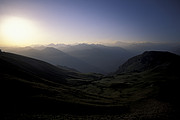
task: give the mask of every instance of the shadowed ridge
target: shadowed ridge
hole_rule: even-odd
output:
[[[65,74],[64,70],[56,67],[46,62],[31,58],[15,54],[10,53],[2,52],[0,56],[0,60],[6,62],[6,64],[3,64],[3,62],[0,63],[1,65],[1,71],[10,71],[8,72],[13,73],[13,70],[12,72],[11,67],[17,68],[17,70],[19,69],[24,72],[30,75],[37,76],[42,78],[47,79],[58,82],[65,82],[65,79],[63,79],[69,76],[66,74]],[[14,73],[16,72],[15,70]]]
[[[152,69],[157,67],[159,66],[163,67],[162,66],[166,67],[172,65],[180,65],[179,60],[180,62],[180,56],[177,55],[169,52],[155,51],[148,51],[144,52],[144,53],[137,56],[131,58],[121,66],[119,68],[116,73],[120,73],[135,72],[140,72]]]

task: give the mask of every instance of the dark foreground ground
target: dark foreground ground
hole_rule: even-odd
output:
[[[93,73],[89,74],[84,74],[77,72],[62,69],[42,61],[9,53],[2,52],[0,55],[0,83],[1,81],[0,88],[1,95],[0,110],[1,111],[0,118],[2,120],[77,120],[152,120],[179,120],[179,94],[180,88],[179,86],[180,74],[179,70],[180,66],[180,57],[174,54],[166,52],[146,52],[138,56],[133,57],[121,66],[117,72],[107,76]]]

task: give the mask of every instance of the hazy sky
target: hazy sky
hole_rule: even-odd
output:
[[[138,41],[159,42],[175,42],[180,41],[180,0],[0,0],[0,45],[23,45],[38,44],[61,43],[80,43],[85,42],[89,43],[106,42],[123,41],[127,42],[131,41],[134,42]]]

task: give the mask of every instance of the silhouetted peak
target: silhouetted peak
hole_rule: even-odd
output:
[[[47,47],[42,50],[48,50],[57,51],[58,49],[51,47]]]
[[[50,44],[46,46],[55,46],[55,44],[53,43]]]
[[[58,60],[59,61],[61,60],[59,58],[65,59],[63,58],[70,59],[71,58],[72,60],[71,56],[70,56],[67,54],[63,52],[62,51],[52,47],[47,47],[41,51],[41,54],[45,56],[44,57],[43,59],[46,61],[55,65],[59,64]]]
[[[51,47],[47,47],[42,50],[43,51],[49,53],[65,53],[55,48]]]

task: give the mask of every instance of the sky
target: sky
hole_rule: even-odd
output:
[[[118,41],[127,42],[180,42],[180,0],[0,0],[0,46],[11,46],[15,45],[23,46],[35,44],[48,44],[52,43],[59,44],[66,43],[64,44],[85,43],[109,43]]]

